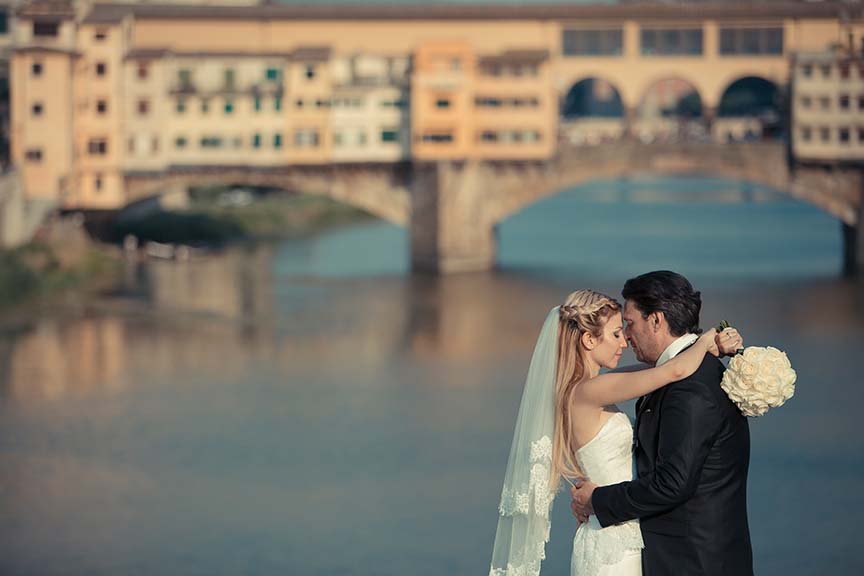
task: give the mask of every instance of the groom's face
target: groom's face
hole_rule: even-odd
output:
[[[636,358],[641,362],[652,364],[656,362],[659,355],[656,351],[657,346],[655,332],[651,329],[648,321],[644,318],[642,313],[633,301],[626,300],[623,312],[624,328],[624,334],[627,340],[632,347]]]

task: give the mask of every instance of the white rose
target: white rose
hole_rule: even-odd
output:
[[[774,347],[747,347],[743,353],[732,358],[721,382],[721,386],[733,402],[737,405],[744,415],[752,417],[763,415],[768,409],[781,406],[794,395],[794,385],[797,377],[786,354]]]

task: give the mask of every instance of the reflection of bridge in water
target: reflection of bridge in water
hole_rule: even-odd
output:
[[[235,184],[266,186],[325,196],[360,208],[400,226],[410,227],[413,269],[446,272],[487,269],[494,265],[497,249],[494,228],[499,222],[534,202],[573,187],[593,181],[656,175],[701,175],[769,186],[783,193],[816,206],[835,217],[843,224],[846,272],[864,268],[864,239],[859,231],[863,207],[861,173],[854,170],[805,167],[790,170],[783,142],[728,144],[684,142],[669,144],[622,143],[592,147],[562,147],[550,161],[513,162],[473,161],[355,164],[266,168],[229,166],[219,167],[178,167],[156,174],[126,176],[130,199],[143,198],[162,191],[184,189],[192,185]]]

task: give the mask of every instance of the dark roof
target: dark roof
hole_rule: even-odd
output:
[[[194,58],[200,57],[205,58],[240,58],[251,57],[258,58],[262,57],[281,58],[310,62],[318,62],[330,60],[332,49],[325,46],[302,46],[292,51],[273,52],[269,51],[190,51],[176,50],[166,47],[134,49],[126,53],[126,59],[146,59],[144,60],[163,58],[170,56]]]
[[[578,4],[523,5],[519,4],[435,5],[332,5],[313,5],[266,4],[246,6],[123,4],[95,4],[84,22],[119,22],[125,15],[133,15],[136,19],[255,20],[512,20],[531,20],[654,19],[715,19],[806,17],[836,18],[842,15],[857,17],[864,15],[864,5],[851,5],[836,1],[816,2],[758,2],[652,3],[644,2],[588,5]]]
[[[326,61],[330,59],[331,53],[331,48],[324,46],[301,46],[294,50],[291,57],[295,60],[306,61]]]
[[[508,50],[499,54],[480,55],[479,60],[483,63],[508,62],[538,63],[549,59],[550,55],[549,50]]]
[[[31,0],[20,5],[16,11],[16,15],[20,18],[25,19],[70,20],[74,19],[75,13],[71,0]]]

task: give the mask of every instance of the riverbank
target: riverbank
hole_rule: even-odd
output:
[[[277,192],[256,191],[239,193],[225,188],[193,189],[188,207],[182,211],[158,212],[133,220],[115,224],[114,245],[90,239],[80,221],[73,218],[58,218],[48,223],[31,243],[16,249],[0,251],[0,315],[4,321],[34,314],[35,309],[53,305],[80,304],[90,301],[117,285],[123,270],[124,251],[118,243],[132,235],[145,258],[157,252],[149,248],[170,248],[171,257],[189,253],[188,247],[200,247],[203,254],[234,244],[276,241],[307,236],[333,228],[373,218],[369,214],[326,198]]]
[[[92,241],[87,235],[81,223],[71,219],[58,219],[45,226],[31,243],[14,249],[0,251],[0,313],[5,317],[31,314],[34,308],[47,301],[67,300],[81,301],[115,285],[122,270],[122,263],[119,249]]]

